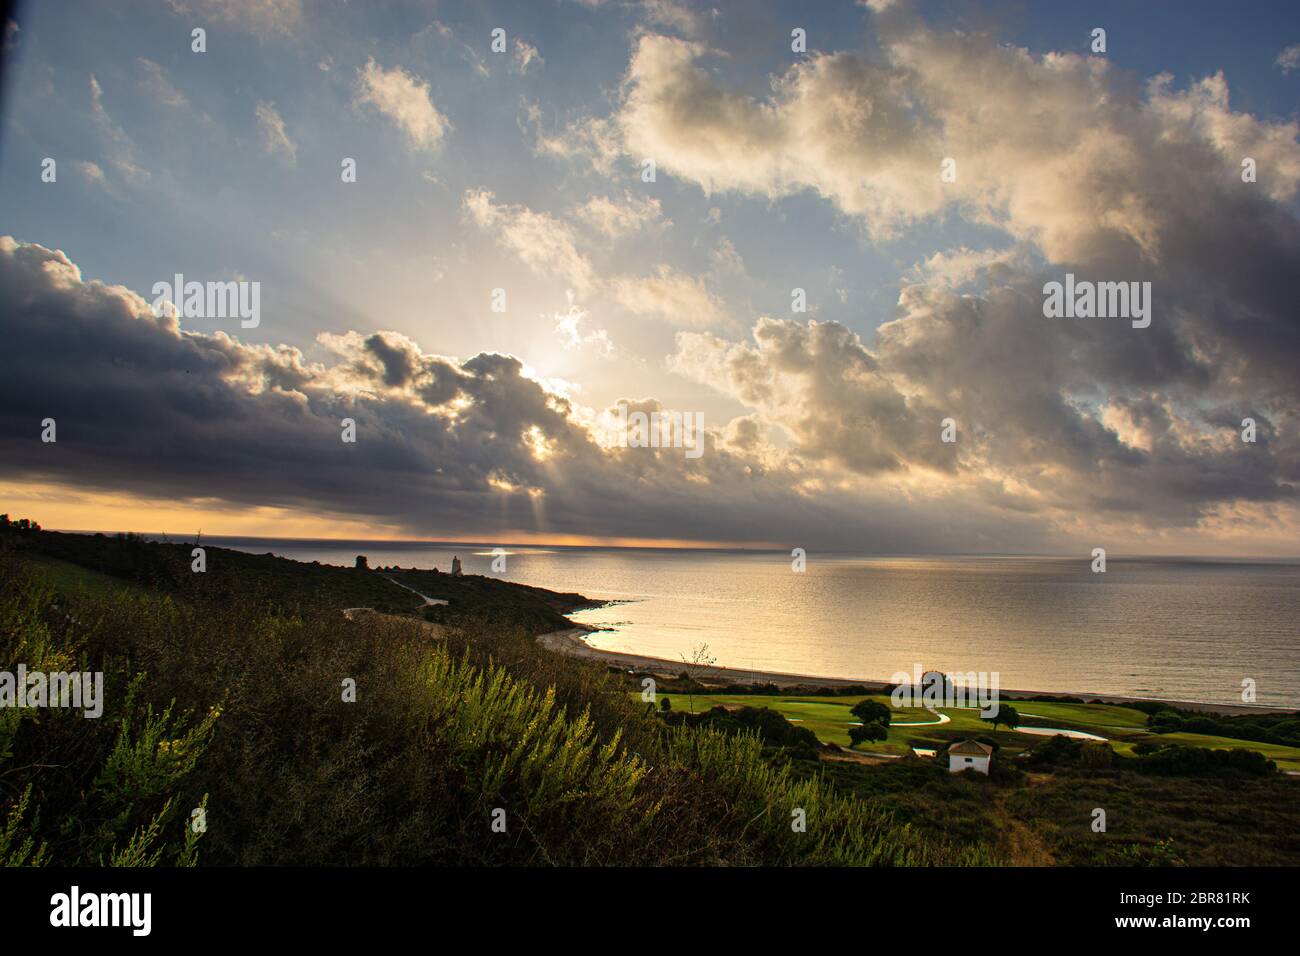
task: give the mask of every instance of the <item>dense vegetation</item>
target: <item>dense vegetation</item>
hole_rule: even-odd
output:
[[[987,852],[918,833],[875,805],[812,775],[795,775],[742,719],[725,726],[671,726],[630,697],[606,671],[538,649],[528,627],[467,618],[445,639],[416,616],[366,615],[351,621],[339,613],[337,596],[320,593],[320,568],[275,560],[238,566],[284,578],[302,568],[304,581],[242,594],[186,582],[164,562],[169,552],[189,570],[189,547],[54,535],[63,560],[82,559],[135,585],[108,589],[53,588],[25,533],[0,538],[0,669],[104,671],[105,710],[98,720],[67,709],[0,709],[0,861],[17,864],[639,864],[909,864],[994,862]],[[374,572],[327,568],[332,577],[364,580]],[[190,824],[203,807],[204,833]],[[791,825],[800,810],[807,829]]]
[[[1281,775],[1219,774],[1174,777],[1131,770],[1127,764],[1102,769],[1075,762],[1019,769],[1017,761],[995,761],[993,778],[974,773],[952,774],[936,761],[912,757],[866,766],[845,761],[795,764],[794,771],[832,780],[838,788],[877,803],[920,832],[960,842],[983,845],[1000,858],[1016,865],[1123,866],[1294,866],[1300,859],[1300,806],[1296,799],[1297,782]],[[1106,830],[1094,830],[1095,810],[1105,810]]]
[[[768,708],[745,707],[730,709],[717,706],[701,713],[674,712],[669,708],[661,708],[664,721],[671,726],[706,727],[734,735],[751,734],[756,736],[770,756],[779,759],[788,757],[817,760],[822,747],[815,734],[804,728],[797,727],[778,713]],[[660,701],[670,701],[667,696]]]
[[[449,604],[424,607],[422,614],[430,622],[456,627],[519,626],[533,635],[573,627],[563,614],[593,603],[580,594],[555,592],[481,575],[455,576],[437,571],[408,569],[388,572],[392,579],[430,598],[448,600]]]
[[[378,610],[398,612],[417,610],[423,603],[420,598],[377,573],[317,564],[306,564],[268,554],[258,555],[213,546],[198,540],[186,543],[153,542],[131,532],[114,536],[69,534],[46,531],[24,533],[0,529],[6,547],[38,562],[61,562],[90,570],[138,588],[159,591],[189,600],[253,602],[289,609],[305,606],[338,607],[372,607]],[[202,547],[205,552],[205,573],[192,572],[193,548]]]
[[[1300,747],[1300,715],[1294,713],[1225,715],[1184,711],[1163,703],[1149,708],[1148,728],[1156,734],[1192,733]]]

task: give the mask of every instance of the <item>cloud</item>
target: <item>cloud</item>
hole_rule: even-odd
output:
[[[697,184],[707,192],[729,190],[775,198],[813,189],[882,239],[949,210],[1033,244],[1053,262],[1089,259],[1119,251],[1126,257],[1158,258],[1170,223],[1163,210],[1179,205],[1176,196],[1209,180],[1231,181],[1245,155],[1258,159],[1261,184],[1273,199],[1289,199],[1300,185],[1295,122],[1269,122],[1231,110],[1223,76],[1209,76],[1183,91],[1174,90],[1168,77],[1156,77],[1143,92],[1102,59],[1058,52],[1038,56],[980,35],[936,33],[908,17],[881,29],[882,58],[847,52],[809,56],[772,79],[772,94],[764,100],[725,89],[700,64],[711,52],[701,44],[653,34],[640,37],[628,68],[617,118],[630,156],[654,156],[659,169]],[[941,180],[941,161],[955,161],[955,182]]]
[[[0,355],[0,479],[177,499],[366,517],[415,535],[527,533],[783,543],[896,550],[1042,549],[1075,522],[1090,541],[1107,526],[1192,522],[1200,505],[1225,502],[1211,517],[1254,533],[1264,527],[1293,532],[1297,458],[1292,406],[1251,408],[1261,422],[1261,444],[1246,450],[1230,439],[1241,411],[1213,381],[1200,420],[1179,413],[1169,401],[1134,394],[1108,400],[1110,427],[1072,407],[1043,383],[1071,366],[1064,352],[1034,346],[1004,355],[1019,309],[1032,311],[1041,300],[1008,289],[977,300],[926,287],[910,291],[901,316],[875,350],[835,323],[759,322],[752,343],[730,343],[707,333],[679,332],[677,370],[728,390],[755,410],[730,421],[707,422],[706,453],[694,460],[668,450],[607,447],[597,426],[613,421],[613,409],[586,410],[527,376],[518,358],[486,352],[463,361],[428,351],[395,331],[320,336],[327,359],[311,362],[295,347],[244,344],[226,334],[187,332],[173,316],[155,317],[146,300],[125,288],[86,280],[64,253],[0,236],[0,308],[6,316],[6,348]],[[956,447],[939,443],[936,417],[973,386],[957,416],[962,438]],[[49,416],[58,422],[58,443],[41,443],[39,422]],[[340,419],[357,421],[357,444],[340,442]],[[787,430],[794,447],[785,451],[767,437],[773,427]],[[1041,319],[1027,328],[1044,337],[1066,333]],[[627,398],[632,409],[663,410],[654,398]],[[1056,363],[1040,373],[1033,362],[1053,354]],[[1036,476],[1032,495],[1014,477]]]
[[[538,128],[534,151],[539,155],[550,156],[588,164],[597,173],[603,176],[612,176],[614,167],[622,152],[622,143],[619,130],[611,119],[596,117],[583,117],[568,124],[561,132],[548,136],[540,128],[540,111],[535,108],[529,110],[529,119]]]
[[[269,153],[283,155],[291,165],[296,163],[297,146],[287,134],[284,121],[273,103],[259,101],[255,111],[259,129],[262,136],[264,149]]]
[[[575,214],[581,220],[607,236],[615,238],[635,232],[654,224],[666,226],[672,222],[663,218],[661,202],[657,199],[640,197],[626,191],[621,200],[603,196],[593,196],[576,210]]]
[[[561,313],[554,313],[551,317],[555,322],[555,331],[566,350],[590,348],[602,358],[611,359],[615,356],[616,350],[607,330],[603,328],[587,331],[583,328],[587,323],[587,312],[575,304],[571,298],[568,311]]]
[[[151,172],[140,165],[139,152],[134,142],[124,129],[111,118],[103,102],[104,96],[103,90],[95,75],[91,73],[89,81],[92,115],[105,151],[106,159],[121,179],[133,185],[140,185],[151,178]]]
[[[142,85],[157,99],[166,105],[174,107],[184,107],[188,105],[188,100],[169,80],[163,68],[155,62],[146,58],[141,57],[136,60],[144,74]]]
[[[920,215],[938,209],[943,196],[938,179],[939,156],[935,135],[907,108],[908,93],[891,70],[849,54],[812,57],[775,81],[773,99],[767,103],[722,89],[697,62],[709,53],[704,45],[670,37],[645,34],[639,39],[624,81],[625,97],[617,118],[630,156],[654,158],[659,169],[700,185],[707,193],[726,189],[778,198],[810,187],[833,199],[844,211],[864,217],[879,233],[886,233]]]
[[[289,34],[298,26],[302,18],[302,0],[166,0],[177,13],[198,15],[214,21],[234,24],[256,34],[272,31]]]
[[[536,47],[524,40],[517,38],[514,41],[514,53],[512,59],[512,67],[521,74],[527,74],[530,67],[535,66],[539,67],[544,66],[545,62]]]
[[[1283,73],[1288,73],[1293,70],[1300,69],[1300,44],[1296,44],[1286,48],[1280,52],[1276,59],[1275,64],[1281,69]]]
[[[938,34],[909,19],[884,30],[882,62],[846,53],[809,57],[775,78],[766,101],[728,92],[697,64],[710,52],[696,43],[643,35],[629,65],[619,119],[631,154],[655,155],[660,168],[713,191],[732,190],[774,197],[813,188],[877,235],[891,235],[923,218],[950,210],[1008,233],[1018,244],[999,250],[954,250],[931,257],[906,280],[896,319],[880,329],[875,349],[828,327],[761,320],[752,346],[705,336],[680,336],[674,367],[744,402],[790,434],[803,454],[870,474],[944,465],[914,433],[934,435],[940,411],[972,424],[970,440],[948,466],[994,480],[1029,507],[1143,511],[1152,522],[1194,522],[1231,500],[1284,501],[1294,498],[1297,464],[1290,441],[1251,456],[1201,405],[1211,397],[1241,417],[1253,409],[1273,424],[1294,420],[1300,391],[1283,367],[1300,349],[1300,331],[1280,277],[1300,263],[1300,230],[1284,205],[1296,196],[1300,165],[1295,122],[1270,122],[1232,110],[1223,75],[1209,76],[1180,91],[1164,75],[1139,88],[1095,58],[1053,53],[1040,56],[975,35]],[[1042,260],[1100,280],[1152,280],[1160,317],[1147,334],[1122,334],[1113,326],[1044,322],[1041,284],[1056,275]],[[1163,410],[1143,420],[1141,448],[1128,445],[1113,425],[1139,408]],[[1240,182],[1240,158],[1254,156],[1262,172],[1257,185]],[[940,181],[938,159],[956,158],[957,182]]]
[[[89,182],[97,185],[106,186],[106,179],[102,169],[98,164],[88,161],[84,161],[77,164],[78,169]]]
[[[1007,252],[979,256],[962,250],[929,259],[904,285],[896,316],[879,329],[874,348],[837,323],[761,319],[750,342],[732,342],[704,333],[679,333],[671,370],[715,388],[753,410],[764,424],[788,436],[798,456],[872,478],[892,478],[907,487],[962,489],[984,503],[1032,514],[1057,531],[1124,527],[1156,535],[1171,528],[1200,529],[1247,504],[1267,507],[1270,520],[1295,528],[1300,484],[1300,388],[1235,319],[1221,326],[1208,317],[1226,311],[1199,287],[1168,295],[1159,305],[1163,322],[1141,331],[1105,320],[1075,322],[1044,319],[1041,288],[1050,271],[1035,271]],[[1256,445],[1243,444],[1238,433],[1249,415],[1265,433]],[[951,416],[961,433],[957,444],[941,443],[941,421]],[[1276,345],[1292,355],[1296,342]],[[970,282],[979,293],[957,291]],[[1241,258],[1260,253],[1259,242]],[[1256,328],[1265,341],[1275,334]]]
[[[746,274],[746,268],[743,258],[729,238],[722,236],[710,253],[710,260],[716,272],[725,273]]]
[[[755,327],[753,344],[731,343],[708,333],[680,332],[670,369],[718,388],[759,413],[759,420],[781,427],[794,441],[796,454],[814,460],[827,462],[867,475],[898,471],[912,463],[949,471],[956,463],[952,448],[940,442],[939,422],[943,415],[922,400],[904,397],[875,357],[853,333],[837,323],[799,322],[763,318]]]
[[[716,325],[726,320],[725,307],[702,280],[662,265],[650,276],[616,275],[605,280],[599,277],[589,257],[579,250],[577,237],[569,223],[521,204],[500,204],[490,190],[466,190],[461,203],[466,220],[495,234],[501,243],[540,276],[564,279],[571,293],[581,298],[597,292],[611,295],[618,304],[635,315],[657,318],[677,326],[704,327]],[[638,227],[660,215],[658,200],[638,200],[628,195],[621,205],[599,196],[578,209],[577,215],[607,235],[617,235]]]
[[[641,9],[647,21],[652,24],[674,30],[688,37],[697,36],[703,29],[703,21],[700,15],[685,4],[674,0],[642,0]]]
[[[525,206],[496,203],[493,192],[481,189],[465,191],[462,206],[468,219],[478,226],[495,232],[503,244],[540,275],[561,277],[579,294],[584,294],[596,285],[595,270],[587,257],[578,251],[573,231],[567,224],[545,213],[535,211]]]
[[[1300,225],[1290,207],[1300,183],[1297,123],[1267,121],[1232,109],[1221,73],[1176,90],[1163,74],[1142,87],[1093,58],[1053,53],[1040,56],[975,35],[937,34],[908,18],[882,31],[885,60],[876,64],[850,53],[810,57],[775,79],[767,101],[726,92],[697,64],[709,51],[673,38],[642,36],[628,71],[619,119],[631,151],[655,154],[661,168],[704,187],[776,197],[811,188],[876,234],[893,234],[927,216],[951,212],[1010,235],[1009,246],[939,251],[905,273],[897,309],[870,345],[837,323],[760,319],[747,343],[701,333],[680,333],[669,367],[744,404],[764,426],[786,436],[798,457],[930,495],[958,489],[985,505],[1034,515],[1057,534],[1170,533],[1175,529],[1217,530],[1250,519],[1261,536],[1269,526],[1295,529],[1300,485],[1300,382],[1289,369],[1300,350],[1300,329],[1287,279],[1300,261]],[[1081,279],[1152,282],[1155,318],[1143,331],[1117,321],[1045,320],[1042,287],[1069,269]],[[1249,446],[1238,436],[1244,417],[1254,417],[1266,436]],[[958,181],[942,184],[936,157],[956,157]],[[958,422],[959,443],[940,444],[940,420]],[[1260,181],[1242,182],[1240,160],[1255,157]]]
[[[901,519],[865,519],[834,493],[814,500],[791,489],[788,477],[729,445],[743,426],[708,435],[708,452],[694,460],[675,450],[603,447],[572,402],[526,376],[518,358],[487,352],[463,361],[428,352],[395,331],[320,336],[329,359],[311,363],[294,347],[244,344],[226,335],[188,332],[172,317],[155,317],[146,300],[125,288],[86,281],[65,254],[0,236],[0,306],[8,318],[6,346],[0,364],[0,479],[74,484],[86,493],[111,490],[218,506],[280,508],[369,518],[415,535],[534,533],[660,539],[682,535],[694,540],[828,539],[851,527],[893,542],[908,532]],[[40,442],[40,421],[55,418],[59,439],[55,445]],[[347,416],[357,423],[357,444],[341,443],[340,420]],[[634,399],[633,408],[658,410],[655,399]],[[612,408],[595,417],[612,421]]]
[[[635,315],[660,318],[675,326],[696,327],[708,327],[723,323],[726,318],[725,307],[700,278],[683,274],[665,265],[660,265],[653,275],[643,277],[621,276],[611,280],[611,290],[618,303]]]
[[[400,67],[387,70],[377,64],[372,57],[358,73],[356,96],[359,103],[372,105],[404,131],[413,147],[435,153],[452,124],[437,109],[430,98],[429,85]]]

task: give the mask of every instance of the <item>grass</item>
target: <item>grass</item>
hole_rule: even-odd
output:
[[[1107,738],[1117,753],[1130,754],[1135,744],[1146,739],[1214,749],[1244,749],[1258,752],[1278,763],[1279,769],[1300,771],[1300,748],[1208,735],[1181,733],[1157,735],[1146,731],[1146,714],[1129,707],[1106,704],[1083,704],[1029,701],[1009,701],[1021,715],[1024,726],[1055,727],[1078,730]],[[860,745],[859,751],[900,756],[910,753],[913,748],[933,749],[955,739],[977,735],[996,740],[1007,754],[1019,753],[1039,742],[1039,738],[1001,728],[994,732],[975,710],[939,707],[938,712],[949,717],[949,723],[914,727],[898,726],[897,722],[933,719],[929,712],[919,708],[898,709],[887,739]],[[812,731],[824,742],[849,747],[848,728],[855,719],[849,711],[859,700],[870,699],[889,705],[888,695],[827,697],[774,695],[694,695],[694,712],[701,712],[717,705],[769,707]],[[691,704],[687,694],[668,693],[674,709],[688,710]]]
[[[104,596],[121,589],[140,591],[137,587],[124,580],[45,554],[33,554],[28,559],[31,566],[39,571],[47,582],[57,590],[68,594],[85,593],[97,596]]]

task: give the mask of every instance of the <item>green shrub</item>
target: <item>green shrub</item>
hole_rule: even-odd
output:
[[[878,721],[848,727],[848,734],[852,746],[856,746],[861,743],[871,741],[879,741],[886,740],[888,736],[888,730],[886,725]]]
[[[214,732],[219,713],[215,708],[197,720],[168,703],[159,711],[139,699],[148,683],[144,674],[132,674],[124,661],[91,660],[73,622],[51,591],[10,560],[0,558],[0,669],[13,673],[21,662],[31,672],[105,671],[103,713],[99,718],[87,719],[82,710],[53,707],[0,709],[0,862],[12,865],[97,865],[118,866],[189,865],[196,861],[199,836],[188,824],[188,809],[203,805],[201,795],[189,785]]]

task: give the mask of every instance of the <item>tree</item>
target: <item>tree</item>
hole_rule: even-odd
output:
[[[702,643],[693,649],[689,660],[682,654],[682,660],[686,668],[685,675],[689,681],[688,692],[688,699],[691,713],[694,712],[693,700],[695,687],[699,684],[698,677],[716,663],[716,657],[711,656],[708,652],[708,643]]]
[[[660,702],[659,704],[661,711],[666,713],[671,711],[671,701],[669,697],[665,696],[660,698]]]
[[[1020,717],[1015,708],[1005,705],[999,705],[996,713],[990,717],[982,717],[983,720],[990,723],[995,731],[1000,724],[1006,726],[1010,729],[1013,729],[1020,725]]]
[[[876,721],[849,727],[848,734],[851,742],[851,746],[855,746],[865,741],[887,740],[888,734],[887,726]]]
[[[864,699],[853,706],[850,712],[864,724],[878,722],[887,728],[892,718],[891,710],[887,705],[871,699]]]

